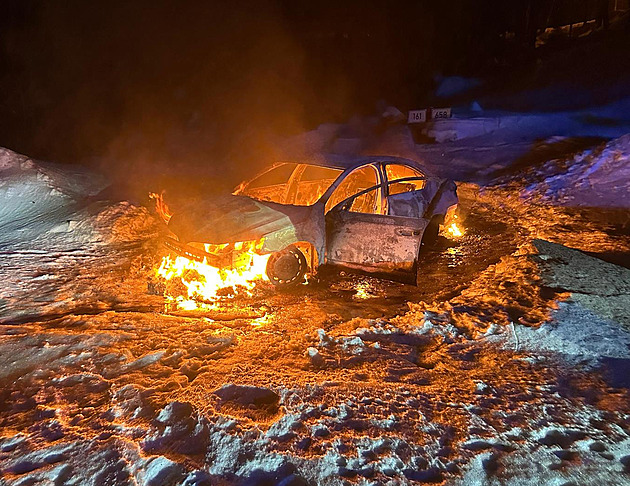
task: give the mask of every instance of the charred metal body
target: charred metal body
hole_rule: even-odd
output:
[[[220,268],[235,264],[230,251],[237,242],[261,241],[255,252],[262,254],[283,254],[275,259],[278,274],[270,275],[270,279],[279,285],[295,281],[288,268],[303,273],[302,264],[294,265],[292,259],[303,260],[294,254],[306,245],[311,253],[310,263],[311,271],[316,271],[319,266],[328,265],[372,274],[383,278],[415,283],[420,250],[426,230],[442,223],[447,212],[458,203],[454,181],[433,177],[417,162],[396,157],[380,156],[347,157],[335,155],[317,157],[295,163],[289,162],[277,164],[237,188],[233,194],[191,203],[175,210],[166,223],[177,239],[168,239],[165,243],[170,249],[188,258],[199,260]],[[221,251],[215,252],[204,250],[204,245],[220,245]]]

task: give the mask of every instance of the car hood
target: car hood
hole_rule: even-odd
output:
[[[308,219],[313,207],[293,206],[255,200],[245,196],[235,195],[226,195],[207,199],[193,201],[174,209],[174,213],[168,224],[169,229],[183,242],[197,242],[219,244],[257,240],[273,232],[298,225]]]

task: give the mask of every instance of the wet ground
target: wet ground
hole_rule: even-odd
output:
[[[344,272],[328,274],[322,279],[291,291],[265,293],[262,302],[272,307],[297,305],[306,300],[328,314],[338,316],[342,321],[356,317],[365,318],[391,318],[408,310],[407,302],[439,302],[447,300],[455,296],[489,266],[498,262],[502,256],[511,254],[517,247],[515,231],[503,223],[479,214],[469,214],[465,222],[466,234],[455,240],[439,237],[434,246],[424,254],[419,264],[417,286],[398,283],[366,276],[351,275]]]

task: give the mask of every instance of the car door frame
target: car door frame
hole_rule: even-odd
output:
[[[385,181],[383,172],[379,170],[380,183],[354,194],[338,204],[326,214],[326,263],[333,267],[371,275],[390,280],[413,284],[417,284],[418,257],[424,231],[429,223],[425,219],[381,214],[352,212],[349,209],[354,199],[373,190],[379,189],[382,198]]]
[[[428,176],[419,168],[400,162],[384,162],[381,167],[382,175],[384,179],[383,202],[389,214],[390,208],[390,197],[395,197],[401,194],[409,196],[416,194],[418,198],[425,202],[424,211],[416,217],[424,218],[429,221],[433,218],[438,218],[441,224],[446,211],[450,207],[458,202],[456,196],[453,198],[443,197],[444,193],[451,189],[456,191],[455,185],[451,180]],[[421,173],[422,176],[407,177],[391,180],[387,177],[386,165],[400,165]],[[422,179],[425,183],[421,189],[392,195],[390,193],[390,184],[418,181]]]

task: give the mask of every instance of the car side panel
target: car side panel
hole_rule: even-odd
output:
[[[424,218],[431,202],[439,189],[439,182],[435,180],[428,180],[423,188],[417,191],[405,192],[387,196],[387,202],[388,214],[391,216],[396,216],[412,218]]]
[[[327,264],[344,267],[369,273],[393,280],[415,283],[418,255],[423,233],[428,223],[422,219],[373,214],[357,213],[341,210],[333,210],[326,216],[327,238]]]

